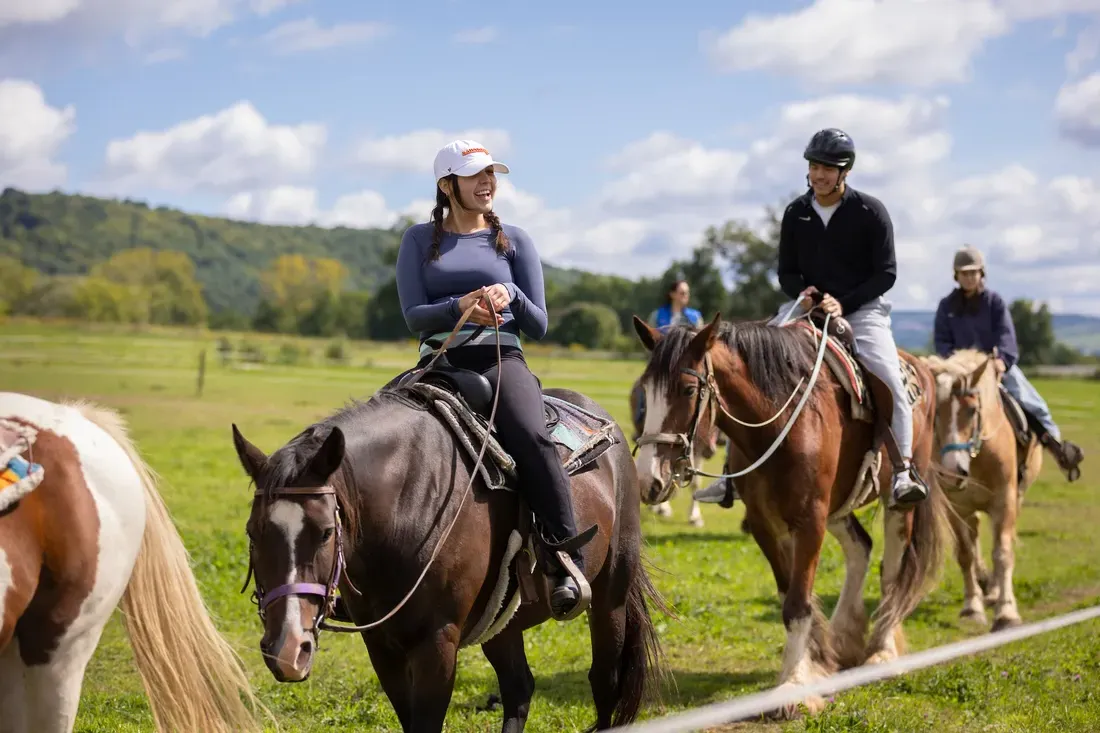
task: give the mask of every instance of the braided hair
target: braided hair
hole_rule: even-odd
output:
[[[448,196],[441,186],[437,185],[435,206],[432,210],[431,217],[434,226],[432,243],[428,256],[428,261],[434,261],[440,257],[440,248],[444,231],[443,226],[445,209],[451,208]],[[495,232],[494,245],[498,254],[503,254],[509,246],[509,241],[498,216],[495,212],[490,211],[483,215],[490,227],[491,231]],[[443,180],[449,180],[455,200],[462,206],[461,196],[458,186],[457,175],[451,174]]]

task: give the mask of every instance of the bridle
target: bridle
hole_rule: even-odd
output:
[[[822,336],[814,366],[803,394],[790,417],[773,443],[753,464],[739,471],[727,474],[715,474],[694,468],[693,449],[697,429],[706,408],[711,406],[731,421],[747,427],[761,427],[776,421],[786,410],[802,385],[801,381],[787,401],[771,419],[755,424],[746,423],[731,415],[721,403],[720,396],[709,351],[703,355],[703,373],[687,367],[681,368],[680,372],[695,377],[699,385],[690,428],[687,433],[643,433],[636,442],[634,454],[642,444],[669,444],[681,447],[681,454],[674,460],[672,477],[682,489],[695,475],[719,479],[728,479],[741,477],[757,469],[777,450],[793,427],[799,415],[812,393],[821,369],[830,337],[828,327],[831,316],[827,313],[821,329]]]
[[[940,451],[941,458],[951,452],[967,451],[971,459],[975,459],[980,452],[983,441],[982,433],[983,429],[983,408],[981,392],[976,386],[965,389],[953,389],[952,394],[952,399],[976,396],[978,401],[976,410],[977,414],[976,421],[969,441],[949,443],[943,446]]]
[[[695,377],[698,383],[697,396],[695,400],[691,422],[687,432],[671,433],[644,433],[637,439],[632,455],[636,455],[641,446],[649,444],[679,446],[682,452],[673,462],[673,478],[677,486],[683,488],[691,482],[696,472],[694,465],[694,448],[698,428],[706,411],[721,407],[709,352],[703,356],[703,374],[687,366],[681,369],[682,373]]]
[[[311,583],[292,583],[280,585],[269,591],[265,591],[257,577],[251,600],[256,604],[261,623],[266,623],[266,610],[274,601],[286,596],[314,596],[321,598],[312,628],[315,634],[322,629],[341,631],[345,629],[332,625],[326,618],[333,613],[336,599],[335,592],[344,574],[345,562],[343,547],[343,536],[338,501],[334,516],[335,561],[327,584]],[[314,488],[300,488],[280,487],[268,492],[257,490],[253,496],[260,497],[266,496],[273,497],[296,496],[318,497],[337,494],[331,485]],[[245,592],[253,575],[253,540],[249,538],[249,563],[246,578],[240,593]]]

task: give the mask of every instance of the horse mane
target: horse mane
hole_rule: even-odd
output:
[[[800,380],[809,377],[816,359],[816,346],[800,329],[772,326],[760,320],[737,323],[724,321],[717,325],[717,339],[733,352],[737,353],[744,362],[749,380],[774,407],[782,406],[797,389]],[[658,386],[666,386],[678,379],[679,365],[698,331],[688,326],[672,327],[656,344],[642,379],[652,379]],[[808,403],[816,401],[811,397]]]
[[[261,490],[265,504],[273,499],[272,492],[277,488],[291,485],[302,473],[335,427],[340,427],[348,441],[348,428],[355,423],[363,424],[371,413],[393,399],[403,400],[401,396],[384,390],[380,390],[367,401],[353,400],[324,418],[306,427],[289,441],[270,455],[256,481],[257,490]],[[345,533],[348,537],[358,538],[360,530],[360,519],[356,497],[351,494],[351,487],[357,485],[352,463],[345,454],[340,466],[333,474],[331,484],[335,490],[337,502],[342,512]]]
[[[955,350],[949,357],[945,358],[938,355],[931,355],[922,358],[936,379],[938,401],[942,402],[950,396],[954,383],[958,380],[967,378],[989,358],[988,354],[979,350],[971,348]]]

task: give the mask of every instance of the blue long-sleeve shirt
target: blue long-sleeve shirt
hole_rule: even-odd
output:
[[[934,343],[937,354],[945,358],[957,349],[974,348],[990,354],[996,346],[999,357],[1004,361],[1006,368],[1011,368],[1018,361],[1019,351],[1011,315],[1003,299],[997,293],[987,289],[977,295],[977,301],[962,306],[962,292],[957,289],[940,301],[934,320]]]
[[[410,226],[403,235],[397,259],[396,272],[399,299],[407,326],[423,340],[436,333],[451,331],[461,316],[457,302],[469,292],[498,283],[504,284],[513,300],[500,314],[504,321],[499,330],[519,335],[519,330],[536,341],[546,336],[548,326],[542,265],[530,236],[521,228],[504,223],[503,229],[511,244],[505,253],[498,254],[491,239],[494,235],[489,229],[465,235],[445,231],[441,241],[439,259],[428,262],[434,228],[430,222]]]

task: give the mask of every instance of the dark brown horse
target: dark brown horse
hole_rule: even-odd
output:
[[[874,422],[854,418],[850,394],[824,359],[827,342],[804,326],[777,327],[759,323],[721,323],[717,317],[697,333],[681,327],[662,335],[635,317],[635,328],[651,355],[643,376],[649,410],[637,462],[642,500],[660,501],[668,482],[692,472],[684,449],[716,423],[732,444],[727,470],[737,474],[737,490],[746,507],[746,525],[772,568],[781,600],[787,638],[779,684],[798,685],[832,674],[838,667],[888,660],[905,651],[901,622],[916,606],[942,560],[947,527],[943,492],[930,480],[930,496],[911,510],[885,509],[885,550],[881,572],[882,600],[867,644],[863,593],[872,540],[852,511],[881,497],[885,506],[890,492],[892,467],[876,444]],[[928,369],[913,357],[902,353],[921,392],[914,410],[914,464],[922,476],[929,477],[936,389]],[[846,577],[830,626],[819,609],[812,589],[826,529],[840,541],[846,557]],[[803,701],[813,713],[824,707],[821,697]],[[892,404],[876,394],[875,404]],[[794,707],[777,712],[794,716]]]
[[[307,428],[268,457],[233,428],[234,443],[244,469],[257,485],[247,529],[264,629],[261,649],[270,670],[279,681],[301,681],[310,674],[320,628],[334,628],[324,617],[333,612],[336,587],[351,622],[369,627],[361,632],[378,678],[405,731],[442,731],[455,680],[458,649],[478,643],[499,677],[505,733],[519,733],[525,724],[535,683],[524,652],[523,631],[550,618],[548,585],[540,564],[527,562],[528,576],[516,572],[527,554],[517,549],[524,511],[518,494],[508,489],[489,490],[476,465],[490,466],[489,458],[475,460],[454,430],[413,387],[395,381],[364,403],[356,403]],[[598,533],[582,550],[592,595],[587,614],[593,655],[589,676],[596,712],[595,730],[634,721],[655,674],[660,651],[646,599],[661,603],[642,565],[640,517],[635,468],[622,432],[613,425],[614,444],[571,478],[578,527],[598,526]],[[597,404],[576,392],[552,388],[543,392],[614,422]],[[533,602],[519,604],[523,583],[532,581],[537,591]]]

